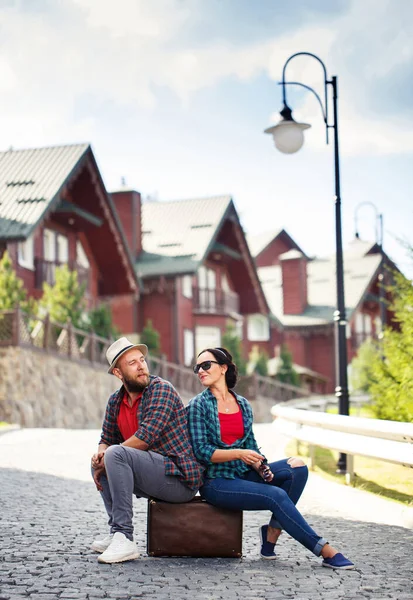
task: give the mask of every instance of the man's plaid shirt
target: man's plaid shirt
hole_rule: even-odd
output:
[[[203,468],[196,460],[189,439],[186,418],[186,411],[181,399],[175,389],[169,382],[158,377],[150,376],[150,383],[143,393],[137,409],[138,427],[135,436],[149,445],[147,449],[165,456],[165,474],[177,477],[192,490],[197,490],[202,484],[202,476]],[[109,446],[122,443],[124,441],[117,424],[120,407],[126,389],[122,386],[117,392],[110,396],[106,409],[100,442]]]
[[[251,406],[245,398],[234,393],[243,415],[244,431],[244,436],[230,445],[224,443],[221,439],[217,402],[215,397],[209,389],[204,390],[190,401],[187,407],[188,425],[192,445],[196,458],[207,468],[205,478],[215,478],[219,477],[231,479],[243,476],[250,468],[240,460],[229,461],[222,463],[211,463],[211,457],[216,449],[232,449],[239,448],[253,450],[262,454],[259,449],[252,429],[253,417]]]

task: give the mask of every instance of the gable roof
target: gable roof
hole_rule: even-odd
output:
[[[81,159],[89,148],[89,144],[79,144],[55,147],[15,150],[11,149],[0,153],[0,239],[15,240],[26,239],[48,209],[59,200],[59,194]]]
[[[313,326],[329,324],[333,322],[333,316],[336,309],[336,267],[335,256],[324,258],[315,259],[307,264],[308,305],[302,315],[285,315],[283,311],[282,280],[281,266],[260,267],[258,271],[264,292],[271,310],[284,326]],[[382,260],[382,254],[364,255],[350,251],[344,253],[344,281],[346,310],[348,318],[359,304],[375,277]]]
[[[305,256],[305,254],[295,241],[288,233],[285,229],[282,228],[278,229],[273,229],[257,234],[247,234],[247,239],[252,256],[256,258],[273,242],[278,238],[282,237],[287,240],[292,249],[296,249]]]
[[[159,202],[149,201],[142,203],[142,242],[143,252],[139,257],[136,264],[139,276],[150,275],[188,273],[195,272],[207,254],[215,236],[232,203],[231,195],[196,199]]]

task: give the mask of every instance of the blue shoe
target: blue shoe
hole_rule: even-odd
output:
[[[274,551],[275,544],[267,541],[268,525],[264,525],[259,528],[259,531],[261,543],[261,548],[260,552],[261,558],[268,560],[273,560],[276,558],[276,554]]]
[[[354,569],[355,565],[342,554],[338,553],[331,558],[325,558],[322,563],[322,566],[328,568],[346,570]]]

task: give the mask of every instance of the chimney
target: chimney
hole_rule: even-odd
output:
[[[308,259],[303,253],[297,250],[290,250],[280,256],[280,260],[282,272],[283,315],[299,315],[304,312],[308,302],[307,297],[307,265]]]
[[[142,250],[142,238],[141,215],[141,196],[139,192],[133,190],[123,189],[119,191],[110,193],[118,214],[126,239],[133,258],[136,258]]]

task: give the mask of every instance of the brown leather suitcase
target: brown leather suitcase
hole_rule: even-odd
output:
[[[149,556],[228,557],[239,559],[242,555],[242,538],[243,514],[241,510],[231,510],[216,507],[196,496],[190,502],[176,504],[152,499],[148,499],[147,530],[147,551]]]

